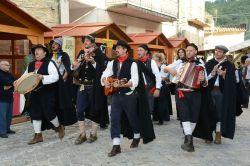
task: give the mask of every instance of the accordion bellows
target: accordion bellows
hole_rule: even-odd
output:
[[[184,67],[183,72],[181,75],[180,80],[179,82],[186,86],[190,88],[199,89],[200,87],[199,75],[202,71],[204,74],[204,68],[201,66],[197,66],[196,64],[187,62]]]

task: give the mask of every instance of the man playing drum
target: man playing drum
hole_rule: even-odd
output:
[[[24,75],[28,73],[35,72],[39,74],[38,81],[40,82],[36,88],[31,92],[30,101],[31,104],[30,109],[30,115],[33,125],[35,133],[34,137],[28,142],[29,145],[38,143],[43,141],[43,137],[41,131],[50,128],[55,127],[55,129],[58,133],[60,139],[64,138],[64,126],[60,125],[56,111],[56,83],[59,79],[59,75],[56,67],[49,58],[49,54],[48,49],[44,46],[39,44],[30,49],[35,56],[35,60],[29,64],[24,74]],[[16,84],[15,82],[15,86],[17,86]]]

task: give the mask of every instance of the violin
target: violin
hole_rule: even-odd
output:
[[[87,57],[87,59],[92,57],[95,56],[95,53],[98,48],[99,47],[95,44],[90,47],[88,49],[92,47],[93,47],[93,49],[89,51],[86,51],[83,57],[79,60],[77,61],[80,63],[79,67],[75,69],[72,73],[72,75],[75,79],[79,80],[80,76],[80,73],[82,69],[84,63],[87,62],[85,58]]]

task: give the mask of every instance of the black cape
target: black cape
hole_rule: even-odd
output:
[[[222,136],[228,138],[233,139],[235,130],[235,126],[236,106],[236,84],[235,69],[232,63],[228,61],[226,61],[222,63],[218,66],[222,66],[222,70],[226,69],[226,73],[225,80],[221,77],[219,77],[219,81],[220,83],[219,87],[221,91],[223,94],[223,109],[221,113],[221,118],[222,116],[221,123],[221,130]],[[206,63],[205,67],[208,75],[210,74],[214,67],[214,66],[218,64],[218,62],[213,58]],[[209,80],[208,90],[211,92],[214,86],[217,76],[215,76]],[[215,127],[215,125],[212,126]]]
[[[199,118],[196,125],[195,129],[193,133],[193,136],[199,138],[212,141],[213,139],[212,133],[216,123],[215,115],[216,115],[215,111],[215,107],[210,93],[208,89],[208,87],[203,87],[200,89],[201,95],[201,104]]]
[[[171,93],[169,88],[163,81],[160,91],[160,95],[159,97],[154,99],[154,104],[153,119],[155,120],[166,121],[170,121],[170,115],[172,115],[172,110]]]
[[[140,134],[144,144],[145,144],[154,140],[155,139],[155,135],[153,125],[149,108],[148,100],[147,95],[145,90],[145,86],[142,73],[142,69],[139,64],[138,66],[139,82],[137,89],[136,87],[135,92],[137,94],[138,98],[138,103],[137,101],[138,106],[138,110],[137,108],[138,113],[140,129]],[[133,138],[133,132],[131,128],[128,124],[128,120],[126,115],[123,111],[121,121],[121,132],[123,135],[123,136],[128,138],[131,139]],[[137,61],[137,64],[142,62]]]

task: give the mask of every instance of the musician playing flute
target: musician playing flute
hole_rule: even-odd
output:
[[[105,125],[108,123],[108,113],[107,102],[106,98],[104,94],[104,90],[102,86],[100,81],[101,75],[104,69],[105,56],[97,46],[96,46],[94,37],[90,35],[82,37],[83,47],[78,56],[76,61],[72,65],[72,69],[75,70],[80,69],[79,76],[76,81],[80,84],[77,92],[77,96],[76,105],[78,122],[80,133],[74,144],[77,145],[81,144],[86,141],[90,143],[97,141],[97,131],[98,123]],[[92,123],[92,128],[89,137],[86,136],[85,118],[91,119]],[[100,127],[105,127],[104,125]]]
[[[191,77],[193,76],[189,73],[184,71],[184,66],[188,64],[193,65],[197,67],[202,67],[203,71],[202,70],[199,72],[197,80],[192,80],[195,82],[199,82],[200,86],[207,86],[206,72],[204,71],[204,64],[201,60],[196,58],[197,52],[198,52],[198,48],[195,44],[191,43],[186,47],[186,57],[187,61],[181,63],[178,68],[177,70],[173,68],[166,66],[168,67],[164,68],[176,77],[174,79],[177,85],[176,102],[177,109],[179,110],[181,123],[183,128],[183,132],[185,135],[184,142],[181,146],[181,148],[185,151],[190,152],[194,152],[193,137],[193,132],[196,126],[197,121],[198,122],[201,104],[201,93],[199,89],[200,88],[196,88],[189,86],[182,84],[178,78],[180,78],[185,75],[186,78]]]
[[[233,139],[235,130],[235,125],[236,103],[236,83],[235,70],[233,65],[230,61],[226,60],[225,54],[228,52],[228,48],[222,45],[215,46],[215,54],[213,59],[209,60],[206,64],[206,70],[208,74],[209,85],[208,86],[209,91],[211,94],[215,106],[216,114],[215,112],[216,120],[216,124],[214,129],[215,131],[215,137],[214,144],[221,144],[221,136],[228,138]]]
[[[121,131],[123,131],[124,137],[133,138],[130,148],[137,148],[139,144],[141,136],[143,138],[143,142],[146,143],[152,141],[155,137],[153,130],[152,122],[150,118],[150,113],[148,109],[148,102],[141,102],[146,108],[143,110],[137,107],[142,104],[137,101],[143,101],[138,99],[138,95],[145,94],[144,96],[146,100],[145,86],[143,81],[142,72],[138,72],[139,69],[136,62],[129,56],[130,47],[125,41],[119,40],[116,45],[115,48],[118,54],[118,58],[108,63],[107,67],[103,73],[101,79],[102,85],[108,88],[113,87],[117,88],[116,92],[112,94],[111,113],[111,137],[113,141],[113,147],[108,156],[112,157],[122,152],[120,147],[121,141],[120,137]],[[109,76],[117,79],[119,79],[112,84],[108,80]],[[135,91],[138,87],[140,90],[143,90],[137,95]],[[122,78],[128,81],[126,82],[121,82]]]
[[[29,145],[38,143],[43,141],[42,130],[47,129],[54,127],[57,132],[60,139],[61,139],[65,136],[64,127],[59,121],[59,118],[56,109],[56,88],[57,84],[56,84],[59,79],[59,75],[56,67],[50,59],[49,53],[48,49],[44,46],[39,44],[31,48],[31,52],[35,55],[35,60],[30,63],[27,68],[24,74],[32,72],[39,74],[38,80],[40,81],[38,87],[31,91],[30,100],[30,115],[34,129],[35,133],[33,138],[28,142]],[[16,82],[15,85],[16,87]]]

